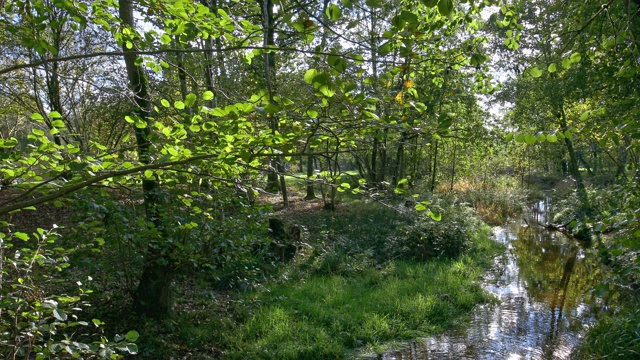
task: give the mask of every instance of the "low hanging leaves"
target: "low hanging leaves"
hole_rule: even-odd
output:
[[[443,16],[447,16],[451,14],[454,8],[452,0],[440,0],[438,3],[438,12]]]
[[[530,68],[528,73],[534,78],[538,78],[542,75],[542,71],[536,66],[531,68]]]
[[[326,15],[331,19],[335,21],[339,19],[341,17],[342,13],[340,7],[334,4],[330,4],[327,8],[326,11]]]

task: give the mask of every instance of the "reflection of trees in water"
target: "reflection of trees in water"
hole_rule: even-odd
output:
[[[568,359],[572,350],[579,340],[578,334],[583,331],[584,322],[589,320],[600,302],[596,301],[594,293],[590,291],[603,276],[596,257],[573,240],[559,233],[555,234],[535,227],[521,229],[518,222],[509,224],[498,240],[511,245],[511,250],[497,261],[497,270],[487,282],[489,289],[501,298],[501,305],[482,307],[477,310],[474,319],[469,325],[441,336],[427,339],[421,346],[413,346],[405,352],[395,352],[394,359],[505,359],[510,358],[539,359]]]
[[[583,325],[579,316],[575,317],[581,305],[595,303],[588,290],[592,288],[600,275],[599,266],[589,257],[584,256],[585,250],[574,240],[563,235],[533,228],[522,228],[518,234],[518,239],[513,241],[513,250],[519,270],[520,280],[526,283],[529,297],[547,307],[548,315],[533,319],[531,325],[544,329],[545,336],[542,342],[542,358],[551,359],[562,344],[562,335],[566,328],[577,330]],[[567,312],[573,313],[573,320],[564,318]]]
[[[517,258],[517,264],[520,270],[519,275],[522,280],[527,282],[529,295],[537,301],[547,304],[553,310],[558,309],[568,311],[575,310],[583,301],[586,290],[593,286],[599,272],[590,259],[581,255],[584,251],[575,240],[567,239],[564,235],[530,228],[520,230],[517,240],[513,241],[514,247],[513,251]]]

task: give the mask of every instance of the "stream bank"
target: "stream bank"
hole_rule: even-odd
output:
[[[501,227],[494,228],[494,239],[507,247],[507,251],[495,259],[494,267],[484,277],[483,288],[499,299],[499,305],[484,304],[478,307],[474,313],[470,322],[441,335],[412,342],[408,348],[379,355],[378,359],[392,360],[457,359],[568,359],[588,327],[592,325],[598,312],[606,308],[605,303],[590,290],[599,282],[603,275],[595,252],[576,241],[559,232],[551,232],[530,224],[545,224],[549,218],[548,209],[548,198],[532,206],[525,220],[512,221]]]

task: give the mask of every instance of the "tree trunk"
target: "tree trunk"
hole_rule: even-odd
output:
[[[456,168],[456,160],[457,144],[455,139],[453,139],[453,149],[452,166],[450,184],[450,191],[453,191],[454,184],[455,180]],[[457,134],[456,132],[456,136],[457,138]]]
[[[154,318],[164,318],[169,316],[172,308],[171,287],[173,270],[168,245],[160,238],[158,243],[151,243],[147,250],[143,272],[133,300],[134,310]],[[140,120],[147,122],[147,126],[143,128],[135,127],[136,142],[139,161],[144,164],[150,164],[150,145],[149,137],[151,130],[149,120],[152,108],[147,89],[146,77],[141,67],[134,65],[137,55],[123,44],[124,60],[130,88],[135,104],[134,116]],[[161,237],[163,233],[159,212],[158,190],[159,186],[158,180],[143,179],[142,184],[146,219],[151,231],[158,231]],[[133,7],[132,0],[120,0],[119,15],[124,26],[134,28]]]
[[[387,157],[387,144],[388,128],[383,129],[383,137],[382,142],[379,147],[380,165],[379,171],[377,173],[377,178],[376,180],[378,184],[384,182],[386,177]]]
[[[589,216],[591,212],[591,208],[585,186],[579,170],[577,157],[573,145],[572,141],[569,137],[565,136],[564,140],[569,157],[569,171],[576,182],[578,197],[582,204],[586,216]],[[559,117],[561,129],[566,134],[568,128],[565,113],[562,105],[560,108],[560,117]]]
[[[438,143],[437,138],[434,142],[433,165],[432,163],[431,179],[430,192],[431,190],[432,194],[435,189],[436,172],[437,168],[438,145]]]
[[[307,180],[307,183],[305,200],[312,200],[316,198],[314,188],[313,182],[311,180]],[[306,174],[308,179],[312,177],[314,174],[314,165],[313,167],[314,158],[312,155],[308,155],[307,160],[307,165]]]

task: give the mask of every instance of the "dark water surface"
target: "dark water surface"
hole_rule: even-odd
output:
[[[415,341],[405,349],[377,356],[384,360],[453,359],[568,359],[588,326],[594,322],[594,312],[603,307],[602,302],[589,291],[601,275],[595,256],[576,241],[558,232],[549,232],[535,225],[548,222],[546,202],[542,201],[532,208],[526,220],[516,221],[494,230],[496,240],[505,244],[508,249],[506,253],[495,260],[495,266],[485,277],[483,287],[501,300],[499,305],[483,305],[475,310],[472,320],[467,324],[439,336]]]

